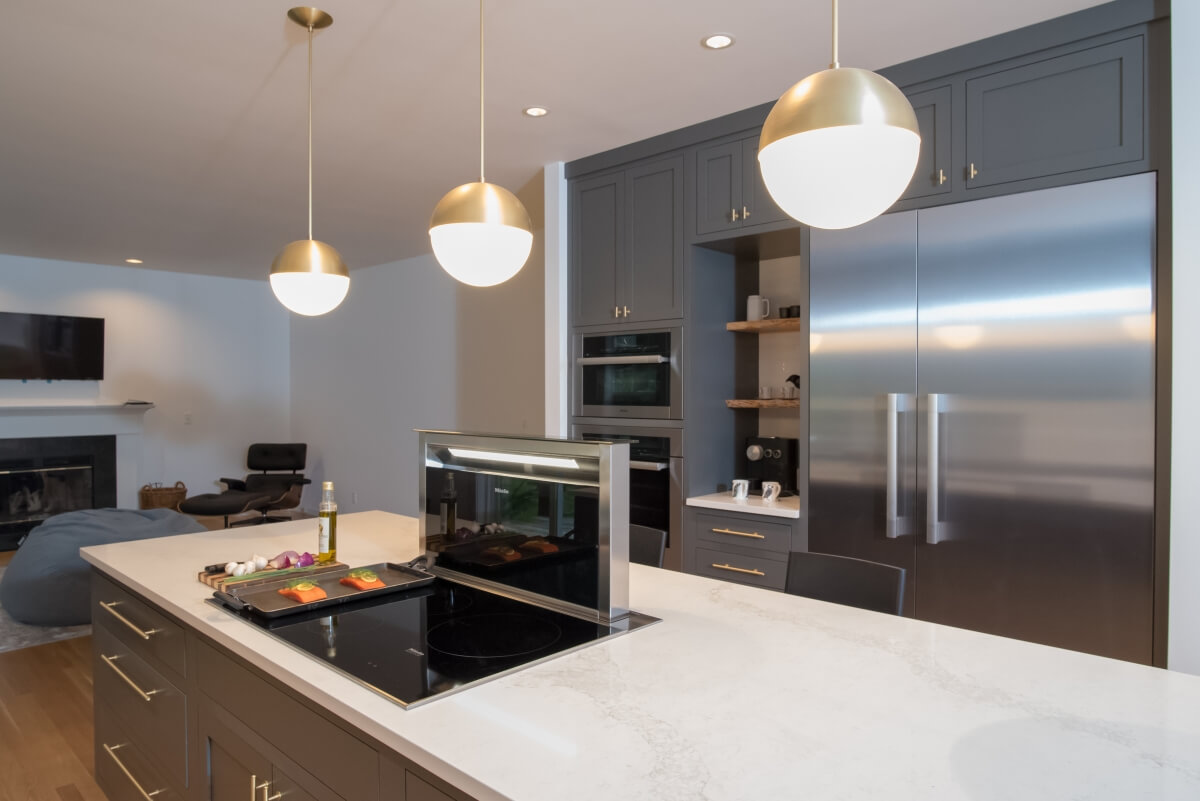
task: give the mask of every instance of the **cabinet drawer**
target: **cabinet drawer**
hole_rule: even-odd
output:
[[[156,660],[181,677],[186,675],[186,649],[183,629],[147,603],[97,573],[93,573],[92,594],[92,623],[111,632],[140,657]]]
[[[116,715],[102,701],[95,704],[95,775],[97,783],[110,801],[182,801],[182,796],[162,776],[154,767],[144,751],[119,722]]]
[[[299,766],[310,766],[321,782],[343,798],[370,801],[379,797],[379,759],[375,750],[223,654],[205,644],[197,644],[197,672],[200,688],[223,708]]]
[[[695,534],[698,543],[710,543],[719,548],[730,545],[746,548],[752,548],[775,553],[785,554],[791,550],[792,527],[787,524],[772,522],[762,516],[723,514],[700,512],[695,515]]]
[[[782,590],[786,584],[787,561],[755,556],[728,553],[701,547],[696,549],[696,572],[701,575],[744,584]]]
[[[95,695],[111,707],[140,751],[151,757],[165,776],[180,787],[187,787],[186,695],[169,680],[104,627],[96,627],[93,637],[93,671]]]

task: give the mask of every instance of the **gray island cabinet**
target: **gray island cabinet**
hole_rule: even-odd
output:
[[[301,521],[84,548],[83,555],[95,568],[96,774],[110,801],[284,801],[455,801],[583,801],[694,798],[715,800],[800,798],[1057,801],[1061,799],[1195,801],[1200,789],[1200,677],[835,605],[702,576],[630,565],[630,605],[662,622],[558,656],[408,711],[207,601],[212,591],[195,579],[200,566],[224,559],[303,548],[315,539],[312,520]],[[338,556],[350,566],[411,559],[418,548],[418,520],[378,511],[341,516]]]

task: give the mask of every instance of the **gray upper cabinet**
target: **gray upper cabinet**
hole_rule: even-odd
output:
[[[683,159],[677,156],[628,170],[625,177],[628,196],[628,237],[627,270],[617,272],[623,318],[639,321],[681,318],[683,313]]]
[[[677,155],[634,166],[622,171],[578,180],[572,183],[570,215],[573,325],[580,326],[682,318],[683,312],[683,158]]]
[[[1132,37],[966,79],[966,188],[971,189],[1137,161],[1144,158],[1143,135],[1144,115],[1143,36]]]
[[[746,227],[788,220],[787,216],[772,200],[762,181],[757,160],[758,134],[736,140],[699,149],[696,155],[696,235],[701,236],[727,231],[733,231]]]
[[[947,85],[918,92],[906,93],[917,118],[921,139],[920,155],[910,184],[900,200],[912,199],[947,193],[952,190],[953,184],[951,177],[953,170],[951,131],[952,88]]]
[[[573,283],[573,315],[575,325],[589,325],[609,323],[620,316],[618,273],[625,261],[625,185],[624,172],[582,180],[573,183],[570,201],[571,246],[570,255]]]

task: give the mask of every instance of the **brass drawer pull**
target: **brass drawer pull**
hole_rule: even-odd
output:
[[[713,568],[757,576],[765,576],[765,573],[756,569],[750,569],[735,567],[728,564],[723,564],[711,563]]]
[[[712,528],[711,531],[715,533],[737,536],[748,538],[765,539],[765,536],[756,532],[743,532],[726,528]]]
[[[115,609],[121,602],[115,601],[113,602],[100,602],[100,606],[140,636],[143,640],[149,640],[152,635],[160,632],[160,629],[155,629],[143,630]]]
[[[147,792],[131,773],[116,754],[115,751],[123,747],[123,743],[111,746],[103,743],[103,748],[108,755],[116,764],[141,795],[147,801],[153,801],[153,797],[165,791],[161,789]]]
[[[101,658],[106,665],[110,668],[136,692],[146,701],[152,700],[152,696],[158,693],[159,690],[144,691],[122,670],[114,663],[119,657],[118,655],[110,656],[101,654]]]

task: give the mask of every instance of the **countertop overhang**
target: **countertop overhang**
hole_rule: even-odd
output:
[[[96,568],[374,738],[482,801],[574,799],[985,799],[1195,799],[1200,797],[1200,677],[804,599],[741,585],[634,565],[630,569],[630,605],[663,623],[576,651],[415,709],[405,710],[208,603],[211,590],[195,580],[201,565],[315,545],[315,522],[300,521],[85,548],[82,555]],[[381,512],[343,514],[339,523],[339,559],[351,565],[413,558],[417,547],[417,520]]]

